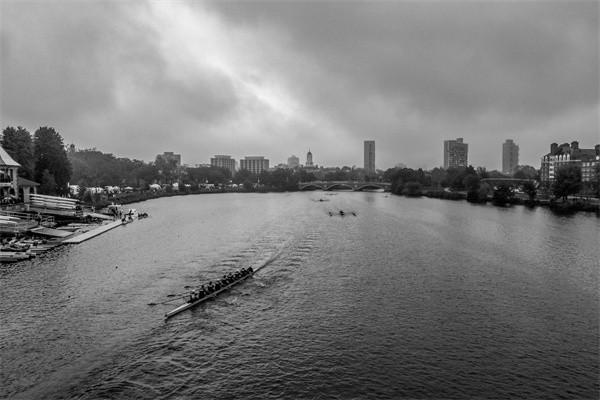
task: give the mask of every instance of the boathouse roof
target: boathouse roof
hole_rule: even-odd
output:
[[[0,166],[11,167],[20,167],[22,166],[18,163],[0,146]]]
[[[31,187],[40,186],[40,184],[36,182],[20,177],[17,177],[17,185],[20,187]]]

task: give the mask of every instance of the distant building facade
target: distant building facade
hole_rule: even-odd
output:
[[[376,169],[375,168],[375,140],[365,140],[364,143],[364,169],[366,174],[375,174]]]
[[[210,165],[213,166],[228,169],[231,173],[232,177],[235,174],[236,162],[230,155],[215,155],[214,157],[210,159]]]
[[[502,150],[502,172],[512,176],[517,170],[519,158],[519,147],[512,139],[508,139],[503,143]]]
[[[174,154],[174,152],[165,152],[161,155],[157,155],[157,158],[160,158],[164,160],[167,164],[173,161],[174,161],[176,167],[181,167],[181,155],[179,154]]]
[[[458,138],[455,140],[444,140],[444,169],[462,167],[468,167],[468,144],[463,142],[463,138]]]
[[[245,158],[240,160],[240,169],[244,169],[258,175],[263,171],[269,170],[269,160],[264,158],[264,156],[246,156]]]
[[[313,158],[312,153],[309,148],[309,150],[306,157],[306,162],[305,166],[308,167],[312,167],[314,166],[313,162]]]
[[[590,182],[598,179],[596,168],[600,163],[600,144],[596,144],[594,148],[590,149],[580,149],[577,140],[570,143],[565,143],[559,146],[557,143],[552,143],[550,147],[550,152],[542,157],[541,161],[540,176],[541,183],[550,184],[554,182],[558,169],[565,165],[571,164],[579,166],[581,169],[583,182]]]
[[[299,157],[295,156],[296,155],[292,155],[288,158],[287,163],[287,167],[291,169],[293,169],[299,167],[300,163]]]

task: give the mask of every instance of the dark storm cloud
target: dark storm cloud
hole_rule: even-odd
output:
[[[395,145],[421,149],[431,154],[431,145],[441,147],[441,139],[472,134],[478,137],[471,138],[473,159],[481,162],[498,157],[499,150],[495,148],[478,158],[475,154],[479,140],[494,139],[498,145],[507,137],[513,137],[527,146],[533,146],[536,141],[517,136],[533,127],[547,129],[547,142],[554,141],[552,127],[546,127],[549,120],[563,114],[569,115],[582,109],[595,114],[598,103],[598,2],[353,2],[349,3],[277,2],[216,2],[212,5],[234,23],[251,28],[264,25],[277,26],[295,51],[318,64],[323,78],[297,86],[309,103],[318,105],[357,137],[375,136]],[[592,123],[578,132],[563,132],[564,138],[579,137],[593,145],[598,121],[588,116]],[[542,142],[529,153],[522,147],[530,162],[548,143]],[[419,119],[428,119],[431,123],[406,124],[416,112]]]
[[[1,7],[1,49],[2,53],[0,75],[2,124],[24,125],[32,131],[41,125],[55,125],[67,140],[88,147],[94,146],[107,151],[117,151],[124,155],[129,150],[135,151],[130,156],[140,156],[140,146],[149,147],[165,145],[172,128],[179,128],[180,134],[186,131],[185,122],[201,120],[205,123],[218,119],[236,106],[230,83],[223,77],[210,72],[189,77],[168,73],[169,61],[159,46],[161,33],[145,19],[150,10],[142,3],[99,1],[78,3],[54,1],[50,2],[2,2]],[[130,141],[122,141],[124,132],[131,137]],[[115,150],[113,143],[126,144]]]
[[[564,142],[579,139],[585,148],[598,142],[598,2],[440,2],[305,2],[217,2],[19,1],[0,0],[0,118],[3,125],[23,125],[33,130],[41,125],[55,125],[69,143],[149,160],[166,150],[181,152],[186,162],[206,162],[212,154],[223,153],[235,155],[264,154],[275,164],[293,153],[301,156],[310,147],[319,165],[362,165],[362,140],[373,138],[377,143],[377,168],[387,168],[399,161],[415,167],[431,167],[441,164],[442,140],[463,136],[470,145],[470,162],[498,169],[502,141],[512,137],[521,147],[521,162],[535,164],[552,141]]]
[[[598,87],[589,83],[597,81],[598,37],[598,3],[594,2],[497,2],[374,2],[330,3],[296,2],[215,2],[215,6],[236,23],[254,25],[271,24],[288,33],[294,49],[317,60],[333,80],[341,79],[364,95],[405,95],[417,108],[434,112],[457,112],[469,115],[492,109],[513,113],[549,115],[566,108],[597,103]]]

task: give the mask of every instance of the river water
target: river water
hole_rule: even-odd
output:
[[[217,194],[164,198],[133,205],[151,214],[149,218],[118,228],[79,245],[65,246],[31,261],[0,266],[0,398],[42,399],[65,398],[155,399],[263,399],[462,398],[593,399],[599,398],[599,219],[589,214],[557,216],[545,209],[503,208],[432,199],[411,199],[379,193],[311,192],[275,194]],[[181,303],[177,297],[167,297],[242,267],[263,267],[253,278],[216,299],[164,322],[163,314]],[[356,215],[328,215],[339,210],[354,211]]]

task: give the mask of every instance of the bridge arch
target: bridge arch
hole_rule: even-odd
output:
[[[308,184],[303,186],[299,189],[302,191],[309,191],[320,190],[324,189],[319,185],[315,184]]]
[[[325,188],[327,189],[324,189],[328,191],[335,190],[354,190],[354,189],[351,185],[343,183],[335,183]]]
[[[356,187],[357,192],[358,191],[360,191],[372,189],[381,190],[385,190],[385,187],[382,187],[384,186],[373,183],[369,183],[364,185]]]

